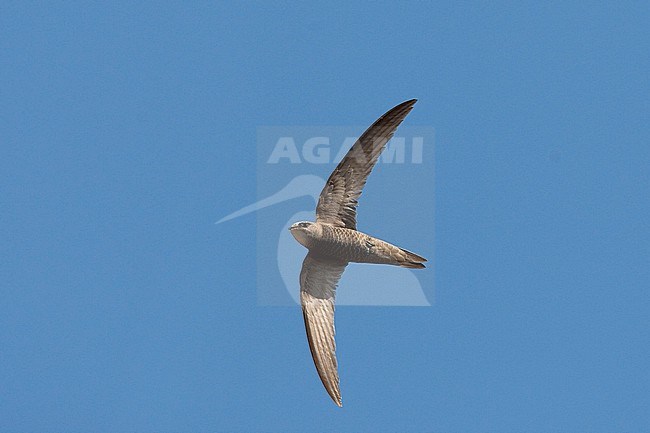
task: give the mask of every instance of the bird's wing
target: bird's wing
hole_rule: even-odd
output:
[[[329,177],[321,193],[316,210],[316,221],[356,230],[356,209],[359,197],[366,182],[367,178],[383,150],[397,128],[412,109],[417,100],[413,99],[402,103],[391,109],[370,126],[355,143]]]
[[[342,406],[337,367],[334,320],[334,307],[336,287],[347,263],[343,262],[337,262],[319,257],[309,252],[303,262],[300,278],[301,296],[301,302],[306,331],[312,357],[321,380],[331,398],[338,406]]]

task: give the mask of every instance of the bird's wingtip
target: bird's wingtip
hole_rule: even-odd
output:
[[[402,102],[395,107],[393,108],[402,107],[413,107],[418,100],[419,99],[412,98],[414,99],[409,99]]]
[[[340,394],[340,391],[337,386],[337,388],[333,390],[327,390],[330,397],[333,402],[339,407],[343,407],[342,402],[342,398]]]
[[[331,393],[329,389],[328,392],[328,393],[331,399],[338,407],[342,407],[342,398],[340,394],[340,390],[339,392],[337,387],[336,391],[332,392]]]

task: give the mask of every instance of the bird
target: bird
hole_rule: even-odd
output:
[[[313,174],[303,174],[294,177],[291,181],[274,193],[221,218],[215,224],[221,224],[270,207],[289,202],[298,198],[309,198],[305,202],[311,202],[312,210],[308,211],[304,208],[288,216],[286,222],[280,226],[275,249],[277,253],[277,271],[284,284],[276,287],[272,278],[268,285],[277,291],[272,293],[285,302],[300,304],[300,292],[296,276],[299,273],[304,255],[302,246],[298,244],[288,230],[293,222],[313,218],[314,208],[318,202],[319,196],[326,179]],[[419,281],[412,269],[392,267],[371,267],[350,267],[342,277],[341,284],[350,285],[361,288],[360,284],[367,284],[368,290],[344,291],[340,293],[336,300],[337,305],[424,306],[431,306]],[[266,237],[275,227],[268,219],[263,219]],[[290,298],[283,297],[285,293],[278,291],[282,286]],[[400,291],[393,291],[396,285],[400,287]],[[263,273],[269,269],[258,269],[258,271]]]
[[[336,406],[342,407],[336,351],[334,317],[336,290],[341,276],[349,263],[364,263],[392,265],[415,269],[425,268],[426,258],[357,230],[356,211],[359,198],[370,174],[380,155],[398,127],[413,108],[417,100],[411,99],[392,108],[372,124],[359,138],[329,176],[320,194],[316,208],[316,221],[298,221],[288,228],[297,242],[308,249],[300,273],[300,299],[309,348],[317,371],[323,385]]]

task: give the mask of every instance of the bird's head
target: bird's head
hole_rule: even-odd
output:
[[[316,224],[312,222],[305,221],[301,221],[293,224],[288,228],[296,240],[305,247],[309,247],[309,239],[315,235],[316,228]]]

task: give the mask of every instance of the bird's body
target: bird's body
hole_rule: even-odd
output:
[[[292,231],[295,238],[313,254],[322,258],[347,263],[351,262],[358,263],[387,264],[415,268],[423,268],[425,259],[415,254],[384,241],[359,231],[317,222],[315,223],[302,222],[303,226],[295,227]]]
[[[334,321],[334,303],[337,284],[348,263],[368,263],[393,265],[411,268],[424,268],[425,258],[356,230],[356,207],[367,178],[383,150],[399,125],[411,110],[417,100],[409,100],[391,109],[366,130],[331,174],[320,195],[316,210],[316,222],[299,222],[292,225],[290,231],[297,241],[309,250],[303,263],[300,275],[300,297],[310,350],[320,378],[329,395],[338,406],[342,406],[337,366]]]

